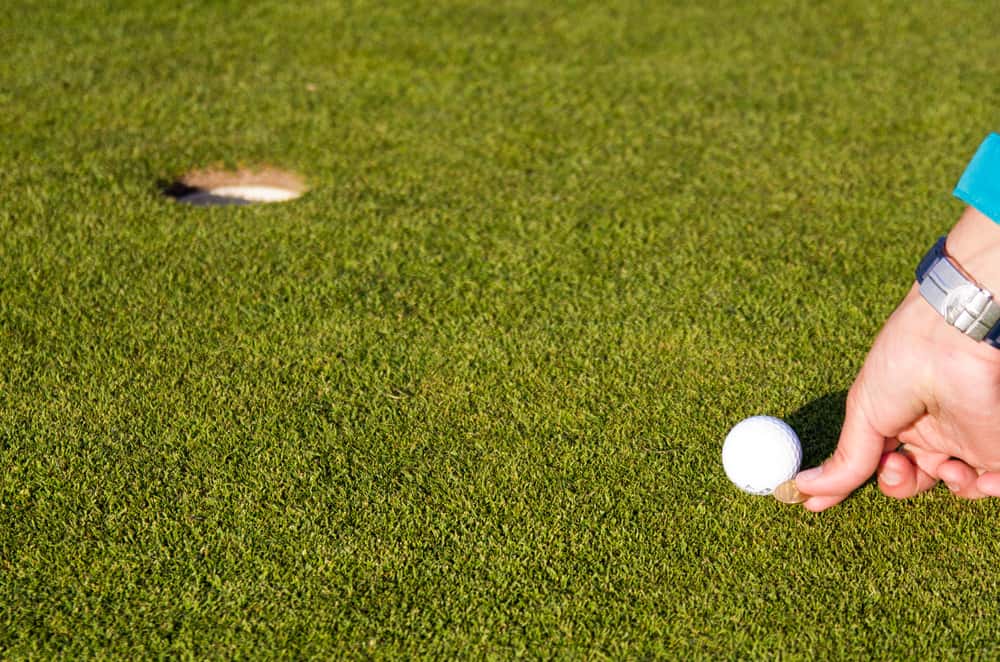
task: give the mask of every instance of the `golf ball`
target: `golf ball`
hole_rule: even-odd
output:
[[[722,453],[723,467],[729,479],[743,491],[757,495],[768,495],[780,484],[792,478],[798,473],[802,458],[801,444],[795,431],[781,419],[769,416],[754,416],[740,422],[730,430],[723,444]]]

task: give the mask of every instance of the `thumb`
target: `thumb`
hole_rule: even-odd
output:
[[[858,388],[852,388],[847,398],[845,418],[837,446],[831,457],[818,467],[801,472],[794,479],[800,491],[813,496],[833,497],[837,499],[822,499],[822,509],[838,502],[870,478],[877,468],[883,451],[885,436],[876,430],[858,401]]]

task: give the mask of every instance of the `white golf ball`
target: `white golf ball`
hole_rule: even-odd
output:
[[[755,416],[743,420],[733,427],[726,437],[722,451],[723,466],[729,479],[743,491],[758,495],[767,495],[772,493],[775,487],[792,478],[798,473],[802,458],[802,449],[797,434],[789,425],[780,419],[769,416]]]

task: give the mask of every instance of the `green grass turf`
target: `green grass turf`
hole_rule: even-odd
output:
[[[881,321],[908,288],[916,260],[962,209],[948,193],[978,142],[1000,119],[995,50],[1000,20],[990,3],[837,2],[332,3],[14,0],[0,14],[0,508],[0,653],[5,657],[532,657],[857,658],[996,657],[997,503],[960,503],[942,488],[909,502],[891,502],[870,485],[822,517],[740,493],[727,482],[718,460],[722,438],[735,421],[758,412],[787,417],[804,435],[809,463],[830,452],[838,431],[844,395]],[[305,173],[314,189],[295,204],[194,209],[159,197],[158,187],[189,168],[217,164],[276,164]]]

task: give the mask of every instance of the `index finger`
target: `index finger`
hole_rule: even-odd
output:
[[[852,388],[847,398],[845,418],[837,446],[831,457],[818,467],[801,472],[795,478],[797,487],[803,492],[813,496],[803,504],[810,510],[820,511],[835,505],[870,478],[876,469],[883,451],[886,437],[875,428],[859,403],[856,389]]]

